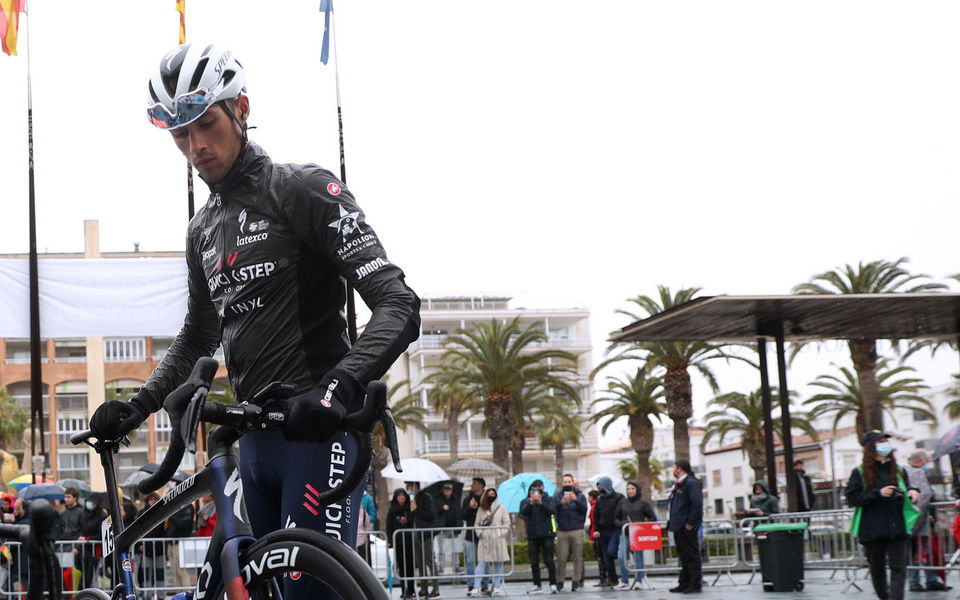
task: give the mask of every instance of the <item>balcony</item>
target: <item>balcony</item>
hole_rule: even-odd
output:
[[[534,348],[549,348],[553,349],[562,348],[588,348],[592,344],[588,338],[557,337],[551,336],[544,342],[533,344],[529,347]],[[445,334],[425,334],[409,346],[409,353],[427,350],[442,350],[449,335]]]
[[[477,453],[485,453],[489,454],[493,452],[493,442],[489,439],[476,439],[470,440],[461,438],[458,442],[458,454],[467,455]],[[428,440],[416,443],[416,450],[422,454],[449,454],[451,449],[450,440]],[[554,452],[553,447],[541,448],[538,439],[527,437],[524,452]],[[564,446],[564,450],[597,450],[594,446],[583,443],[578,447],[568,444]]]

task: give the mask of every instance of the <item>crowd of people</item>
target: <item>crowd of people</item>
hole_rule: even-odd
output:
[[[462,501],[453,496],[453,484],[444,485],[439,497],[426,492],[414,481],[393,492],[385,522],[387,540],[393,545],[403,598],[440,596],[438,574],[445,571],[462,574],[466,581],[468,597],[504,596],[503,581],[504,564],[510,561],[508,542],[510,538],[511,519],[507,509],[499,502],[497,488],[487,486],[484,478],[476,477]],[[585,494],[572,474],[565,474],[556,493],[547,494],[543,480],[532,481],[518,509],[524,521],[533,583],[527,594],[557,593],[567,589],[574,592],[584,586],[584,544],[588,537],[595,549],[601,575],[598,585],[618,590],[632,589],[640,584],[644,570],[643,552],[629,550],[629,541],[621,534],[626,523],[659,520],[651,503],[642,497],[640,484],[633,481],[626,485],[626,496],[615,491],[610,477],[601,478],[595,489]],[[463,568],[460,572],[458,544],[463,543]],[[370,550],[365,541],[357,539],[361,554]],[[546,568],[547,582],[543,581],[541,561]],[[567,576],[570,562],[573,568],[569,582]]]
[[[61,564],[66,569],[75,569],[79,576],[78,584],[84,587],[97,586],[96,576],[107,566],[102,564],[102,524],[108,515],[108,507],[102,504],[102,494],[91,494],[84,498],[77,488],[67,487],[62,501],[58,501],[55,525],[55,538],[58,542]],[[177,581],[189,581],[185,571],[179,567],[178,546],[158,539],[178,539],[194,537],[211,537],[216,521],[216,509],[211,495],[202,500],[198,509],[190,504],[153,530],[134,548],[139,580],[145,587],[164,587],[167,568],[177,570]],[[13,590],[18,583],[21,589],[26,589],[27,573],[27,562],[25,553],[17,553],[0,551],[0,590]],[[0,500],[0,520],[5,523],[28,524],[30,502],[4,495]],[[138,511],[133,502],[125,497],[122,501],[122,514],[125,523],[129,523],[162,497],[155,492],[145,496],[143,508]]]

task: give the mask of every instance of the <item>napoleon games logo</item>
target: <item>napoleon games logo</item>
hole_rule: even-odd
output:
[[[338,205],[339,211],[339,218],[329,223],[328,227],[336,229],[342,235],[342,239],[345,244],[354,235],[362,232],[358,223],[359,211],[350,212],[341,205]]]

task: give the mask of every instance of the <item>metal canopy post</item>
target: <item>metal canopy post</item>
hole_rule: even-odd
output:
[[[776,343],[779,379],[779,389],[781,410],[782,428],[781,434],[784,452],[786,489],[788,512],[796,512],[796,488],[797,480],[793,472],[793,451],[791,430],[789,389],[787,383],[786,361],[784,347],[784,336],[782,326],[776,333]]]
[[[765,453],[768,488],[774,495],[777,489],[776,480],[776,468],[774,448],[774,427],[772,415],[772,402],[767,363],[766,339],[760,336],[757,341],[761,382],[761,391],[763,418]]]

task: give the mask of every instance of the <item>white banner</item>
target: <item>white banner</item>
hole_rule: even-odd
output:
[[[130,259],[42,259],[38,260],[40,315],[40,334],[42,338],[152,336],[172,337],[179,332],[185,315],[187,295],[186,264],[183,258],[145,258]],[[27,259],[0,259],[0,338],[29,338],[29,284]]]

